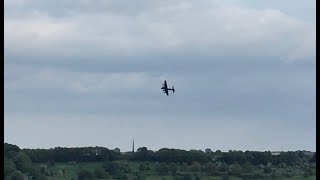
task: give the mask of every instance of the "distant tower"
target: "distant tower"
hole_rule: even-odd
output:
[[[134,138],[133,140],[132,149],[132,153],[134,153]]]

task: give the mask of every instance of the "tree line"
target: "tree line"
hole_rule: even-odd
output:
[[[222,152],[218,150],[214,152],[209,149],[204,152],[200,150],[192,150],[188,151],[186,150],[163,148],[157,151],[149,150],[145,147],[138,148],[137,152],[133,153],[131,152],[123,153],[117,148],[113,150],[103,147],[91,147],[65,148],[58,147],[51,149],[22,149],[22,151],[30,158],[32,162],[39,163],[45,163],[50,161],[59,162],[68,162],[72,161],[83,162],[99,162],[121,160],[143,161],[156,162],[165,162],[169,163],[171,162],[180,163],[185,162],[190,164],[196,161],[200,163],[203,163],[215,161],[220,161],[229,164],[233,164],[236,162],[242,165],[247,162],[251,163],[253,165],[265,165],[269,162],[275,165],[282,163],[292,166],[303,163],[311,163],[316,161],[315,159],[316,153],[311,156],[306,155],[303,151],[296,151],[282,152],[278,155],[274,155],[269,151],[259,152],[261,151],[234,151]]]
[[[107,172],[111,175],[119,174],[119,170],[126,172],[131,171],[126,164],[122,165],[117,162],[122,161],[122,162],[133,161],[140,162],[139,168],[142,172],[150,168],[149,162],[157,163],[156,170],[160,174],[175,174],[178,168],[181,172],[185,169],[196,172],[200,170],[212,174],[221,173],[230,171],[235,175],[245,172],[250,172],[253,166],[263,166],[265,173],[271,173],[270,164],[278,166],[298,166],[302,168],[307,168],[311,162],[316,163],[316,153],[310,156],[302,151],[281,152],[279,155],[274,155],[269,151],[262,152],[254,151],[234,151],[222,152],[218,150],[214,152],[207,148],[205,152],[200,150],[189,150],[191,151],[177,149],[163,148],[157,151],[149,150],[145,147],[138,148],[137,152],[120,153],[120,149],[110,149],[103,147],[90,147],[64,148],[60,147],[49,149],[21,149],[15,145],[4,143],[4,180],[8,177],[12,179],[22,179],[27,174],[33,177],[33,179],[40,179],[45,180],[46,176],[33,167],[31,163],[46,163],[50,166],[57,162],[62,162],[66,163],[75,162],[103,162],[102,170],[98,169],[95,173],[99,176],[105,172]],[[80,173],[85,174],[89,172],[84,171]]]

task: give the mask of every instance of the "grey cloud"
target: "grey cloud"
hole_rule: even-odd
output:
[[[210,54],[241,56],[249,53],[253,55],[278,57],[287,60],[289,56],[292,60],[299,59],[314,59],[315,55],[314,41],[316,37],[307,35],[316,31],[313,24],[295,19],[276,10],[256,10],[233,6],[209,6],[205,9],[190,9],[194,4],[186,3],[172,9],[173,5],[158,8],[154,11],[142,10],[138,16],[128,16],[110,11],[98,12],[94,14],[77,14],[73,16],[60,19],[56,19],[41,13],[32,19],[22,19],[24,20],[5,18],[5,54],[19,53],[23,55],[31,55],[32,59],[38,57],[44,60],[50,56],[58,60],[74,58],[110,58],[134,56],[149,54],[187,53]]]
[[[138,1],[144,5],[135,6],[114,1],[68,1],[62,8],[62,1],[24,1],[11,0],[5,2],[5,60],[4,88],[5,100],[5,123],[7,128],[4,139],[25,147],[29,143],[36,147],[43,146],[51,147],[59,145],[94,145],[119,146],[126,148],[125,144],[133,133],[145,146],[155,149],[166,146],[178,146],[176,142],[181,142],[179,148],[199,148],[207,144],[225,149],[234,148],[261,149],[265,143],[265,148],[278,148],[282,145],[289,149],[302,148],[315,148],[314,136],[315,112],[315,23],[303,20],[279,10],[270,8],[247,8],[238,4],[227,4],[215,1],[203,1],[199,4],[192,1]],[[53,126],[52,132],[63,124],[62,136],[71,138],[59,143],[50,134],[46,134],[47,141],[36,135],[41,132],[35,126],[42,123],[44,129],[48,129],[46,122]],[[176,87],[176,93],[168,97],[160,91],[160,86],[164,79]],[[24,125],[28,125],[35,130],[29,137],[18,136],[17,131]],[[82,132],[84,127],[100,130],[80,141],[75,138]],[[118,133],[118,142],[100,137],[103,131],[107,137]],[[230,131],[237,133],[238,137],[227,137],[221,140]],[[68,128],[72,129],[75,134],[68,136]],[[168,133],[164,137],[162,129],[166,129]],[[154,138],[160,140],[155,145]],[[153,135],[146,138],[145,133]]]
[[[15,18],[14,14],[15,15],[20,15],[27,14],[31,15],[37,12],[43,12],[49,15],[54,17],[61,18],[78,14],[94,14],[99,13],[108,12],[130,16],[134,16],[138,15],[142,12],[150,11],[151,12],[158,9],[160,10],[163,9],[176,10],[182,7],[190,7],[194,9],[201,8],[201,9],[205,8],[209,6],[216,6],[219,4],[215,1],[200,1],[200,3],[194,3],[190,0],[182,1],[178,1],[176,0],[172,1],[164,0],[163,1],[151,0],[122,1],[121,2],[114,0],[71,0],[67,1],[59,0],[54,1],[46,0],[22,0],[5,0],[5,8],[9,10],[4,14]],[[192,4],[192,7],[188,6]]]
[[[310,21],[314,21],[316,17],[316,0],[299,1],[285,0],[280,1],[274,0],[264,1],[248,0],[244,1],[236,0],[225,0],[224,3],[229,4],[240,4],[245,7],[257,9],[259,10],[264,9],[278,9],[285,13],[296,18],[305,20]]]

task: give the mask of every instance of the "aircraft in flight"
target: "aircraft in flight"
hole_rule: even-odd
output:
[[[175,90],[173,85],[172,88],[168,88],[166,80],[165,79],[163,86],[160,88],[163,89],[164,93],[166,93],[168,97],[169,93],[169,89],[170,91],[171,89],[174,94]]]

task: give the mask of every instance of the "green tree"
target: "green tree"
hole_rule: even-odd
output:
[[[4,158],[4,177],[10,176],[14,171],[16,171],[15,165],[12,160],[5,157]]]
[[[310,159],[311,164],[312,163],[315,163],[316,161],[316,152],[314,152],[314,153]]]
[[[36,179],[37,180],[48,180],[47,176],[43,175],[39,175]]]
[[[314,174],[311,168],[306,168],[304,172],[304,174],[307,174],[309,176],[315,175]]]
[[[113,179],[126,179],[127,177],[125,173],[119,172],[113,176]]]
[[[167,164],[165,163],[160,163],[156,165],[156,170],[160,175],[164,175],[168,174],[169,169]]]
[[[30,159],[26,154],[21,151],[20,151],[13,157],[13,161],[16,166],[16,169],[22,172],[23,173],[28,172],[32,166],[32,163]]]
[[[45,174],[46,172],[46,168],[45,167],[41,167],[40,170],[40,174]]]
[[[265,166],[264,168],[264,172],[268,174],[272,172],[272,168],[269,166]]]
[[[177,167],[175,163],[172,162],[170,163],[168,169],[169,167],[169,173],[170,171],[172,175],[175,175],[177,171]]]
[[[192,176],[189,174],[185,174],[181,176],[178,175],[174,176],[174,180],[192,180]]]
[[[47,165],[49,167],[51,167],[55,165],[55,161],[53,160],[48,160]]]
[[[271,171],[273,172],[270,174],[271,179],[276,179],[277,176],[275,171]]]
[[[141,171],[145,171],[146,169],[146,164],[144,163],[140,163],[139,166],[139,170]]]
[[[190,174],[185,174],[184,176],[183,174],[182,180],[192,180],[192,178]]]
[[[126,162],[120,164],[120,169],[125,173],[131,173],[131,169],[128,163]]]
[[[187,171],[188,169],[188,164],[185,162],[184,161],[181,165],[180,170],[183,171]]]
[[[223,175],[222,178],[222,180],[229,180],[229,175]]]
[[[197,172],[201,170],[201,164],[199,162],[195,161],[191,164],[190,169],[192,171]]]
[[[150,167],[150,163],[148,162],[145,163],[146,169],[147,171],[151,169]]]
[[[210,176],[211,174],[211,176],[216,174],[218,169],[215,163],[213,163],[209,162],[205,164],[205,169],[204,167],[205,172],[207,172]]]
[[[232,166],[231,164],[230,171],[231,169],[231,174],[234,175],[238,176],[239,175],[241,174],[241,167],[238,162],[235,162]]]
[[[11,176],[11,180],[24,180],[24,176],[21,172],[17,171],[15,171]]]
[[[209,148],[206,148],[205,151],[206,154],[211,154],[212,152],[213,151]]]
[[[229,166],[227,164],[223,162],[220,166],[219,169],[220,172],[227,172],[229,170]]]
[[[28,175],[32,176],[33,179],[38,179],[41,174],[40,175],[40,170],[34,167],[31,167],[28,172]]]
[[[242,167],[242,172],[247,173],[251,173],[252,171],[252,166],[250,162],[248,161],[244,163]]]
[[[129,180],[128,175],[124,174],[123,175],[121,178],[121,180],[128,180],[128,178]]]
[[[92,173],[89,171],[84,169],[80,169],[82,170],[79,170],[77,174],[78,178],[78,180],[89,180],[93,179]]]
[[[105,171],[112,175],[114,175],[120,172],[121,168],[119,163],[115,162],[107,162],[109,161],[105,162],[103,165],[103,169],[104,167]]]
[[[10,158],[12,158],[12,154],[13,155],[18,152],[22,150],[18,147],[18,146],[6,143],[4,143],[4,156]]]
[[[93,173],[93,177],[97,179],[103,179],[108,178],[108,175],[102,167],[98,167],[96,168],[95,168]]]
[[[115,148],[114,151],[118,153],[120,153],[120,149],[119,148]]]
[[[200,180],[200,175],[199,174],[195,174],[194,177],[195,177],[194,180]]]
[[[145,174],[141,172],[137,172],[134,177],[134,180],[144,180],[145,178]]]
[[[147,161],[148,159],[148,149],[145,147],[141,147],[139,148],[138,148],[136,153],[135,154],[135,159],[138,160],[143,161]]]

